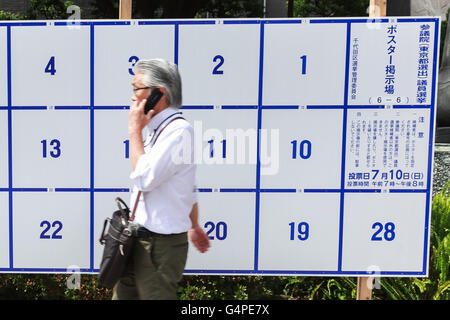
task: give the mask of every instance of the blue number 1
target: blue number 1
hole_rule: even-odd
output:
[[[300,57],[302,61],[302,69],[301,74],[304,75],[306,74],[306,57],[307,59],[306,55],[304,55]]]

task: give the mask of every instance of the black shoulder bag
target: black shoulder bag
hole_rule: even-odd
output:
[[[101,236],[99,241],[104,247],[103,256],[101,261],[98,279],[100,285],[107,288],[113,288],[123,274],[130,258],[135,237],[133,228],[131,223],[134,219],[138,203],[142,192],[139,191],[130,217],[130,210],[124,201],[119,196],[115,200],[119,209],[113,213],[112,218],[105,219]],[[154,144],[161,133],[171,122],[177,119],[185,119],[181,117],[178,117],[173,119],[163,127],[156,137]],[[110,225],[107,234],[105,234],[106,227],[109,222]]]

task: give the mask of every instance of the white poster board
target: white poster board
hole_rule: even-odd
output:
[[[355,276],[424,276],[428,275],[433,148],[435,124],[440,18],[389,18],[379,19],[248,19],[83,21],[76,25],[71,21],[0,21],[0,148],[0,210],[0,273],[46,273],[69,272],[76,266],[84,273],[97,273],[103,248],[98,242],[103,222],[116,209],[114,200],[118,195],[129,202],[131,165],[128,152],[127,117],[131,95],[132,66],[140,59],[158,57],[175,62],[179,67],[183,83],[183,114],[195,129],[198,193],[201,223],[211,239],[211,249],[202,255],[190,246],[185,274]]]

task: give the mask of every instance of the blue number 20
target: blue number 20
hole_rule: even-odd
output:
[[[226,239],[227,235],[227,225],[225,222],[221,221],[216,224],[213,222],[209,221],[205,223],[204,227],[206,228],[210,228],[207,232],[208,237],[210,240],[219,239],[217,240],[222,240]],[[215,237],[210,235],[214,230],[215,229],[216,230],[215,235]]]

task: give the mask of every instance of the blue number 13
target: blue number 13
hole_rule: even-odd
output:
[[[61,144],[59,140],[55,139],[52,139],[49,145],[53,147],[53,151],[52,149],[49,153],[51,157],[56,158],[60,157],[61,153]],[[47,156],[47,140],[42,140],[41,142],[43,146],[43,158],[46,158]]]

